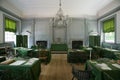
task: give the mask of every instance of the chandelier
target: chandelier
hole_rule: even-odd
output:
[[[56,16],[52,18],[52,26],[55,27],[60,28],[67,27],[68,22],[69,18],[68,20],[68,15],[65,16],[63,13],[62,6],[61,8],[62,4],[61,6],[61,0],[59,0],[59,10],[57,12]]]

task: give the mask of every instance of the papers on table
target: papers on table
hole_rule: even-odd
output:
[[[114,66],[118,68],[120,68],[120,65],[118,64],[111,64]]]
[[[114,51],[114,52],[118,52],[118,50],[108,48],[104,48],[107,50]]]
[[[32,58],[30,59],[29,60],[35,61],[40,59],[37,58]]]
[[[16,61],[10,64],[11,65],[20,65],[26,62],[27,61],[21,60],[17,60],[19,61]]]
[[[90,60],[91,63],[96,63],[98,62],[94,61]]]
[[[81,50],[77,49],[76,51],[80,52],[84,52],[84,50]]]
[[[86,48],[86,50],[92,50],[92,48]]]
[[[78,49],[77,49],[76,51],[82,51]]]
[[[97,66],[104,70],[113,70],[109,67],[108,66],[108,65],[104,63],[99,64],[101,63],[95,65],[97,65]]]
[[[0,56],[0,58],[3,58],[5,56]]]
[[[26,60],[18,60],[8,65],[22,65],[20,64],[27,65],[32,65],[36,60],[40,60],[37,58],[33,58],[29,59],[26,63]]]
[[[36,60],[40,60],[37,58],[32,58],[28,60],[29,61],[24,64],[25,65],[32,65]]]

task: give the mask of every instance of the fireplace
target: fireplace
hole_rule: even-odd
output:
[[[83,46],[83,41],[81,40],[73,40],[72,43],[72,49],[80,49],[80,46]]]
[[[40,41],[36,41],[36,43],[39,47],[43,48],[47,48],[47,41],[43,40],[38,40]]]

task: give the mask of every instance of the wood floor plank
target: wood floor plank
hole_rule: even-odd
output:
[[[72,78],[71,68],[71,64],[67,63],[67,54],[52,54],[51,62],[47,65],[42,64],[41,67],[41,71],[42,69],[39,80],[71,80]]]
[[[39,80],[71,80],[72,78],[72,66],[70,65],[73,65],[77,68],[83,70],[84,70],[85,66],[85,65],[80,63],[78,64],[73,64],[67,63],[67,54],[52,54],[51,62],[48,64],[47,65],[43,64],[41,66],[41,72]]]

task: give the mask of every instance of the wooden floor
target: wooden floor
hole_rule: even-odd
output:
[[[43,64],[41,66],[41,72],[39,80],[71,80],[72,78],[72,71],[71,73],[72,67],[71,66],[72,64],[67,63],[67,54],[52,54],[51,62],[48,64],[47,65]],[[84,65],[76,64],[80,67],[79,68],[83,69],[84,67]]]

